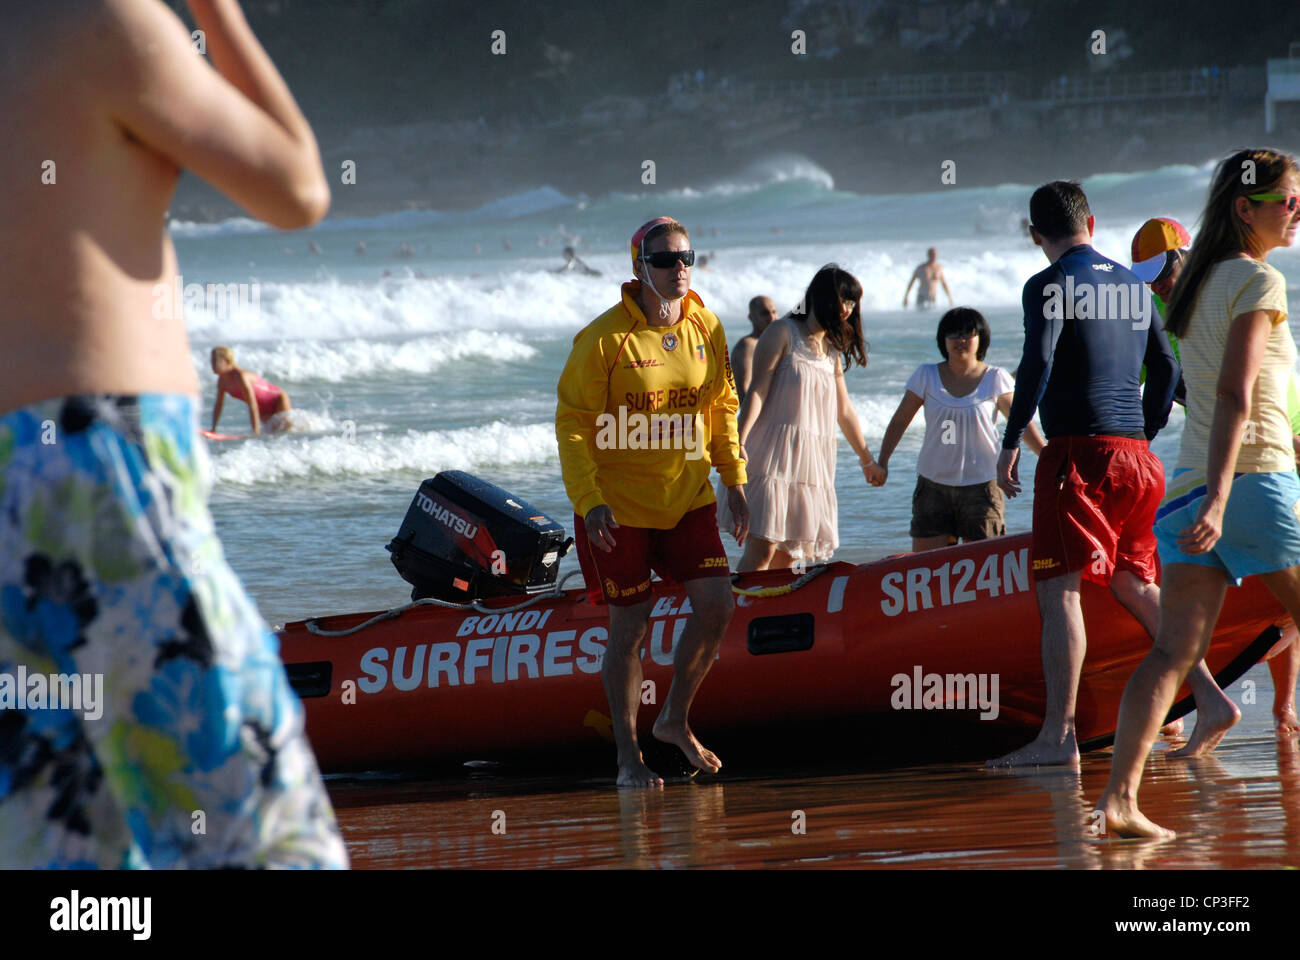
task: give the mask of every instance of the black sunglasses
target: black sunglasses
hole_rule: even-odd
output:
[[[640,259],[659,269],[668,269],[673,267],[679,262],[688,267],[694,266],[695,258],[695,250],[688,249],[683,251],[661,251],[649,254],[643,254]]]

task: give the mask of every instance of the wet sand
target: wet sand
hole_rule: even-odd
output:
[[[1177,841],[1159,844],[1094,836],[1090,815],[1110,772],[1110,750],[1085,755],[1079,769],[1045,768],[1018,772],[986,771],[978,763],[949,763],[864,772],[827,768],[729,769],[719,776],[669,784],[658,792],[616,791],[611,770],[538,777],[495,767],[432,779],[330,778],[330,791],[356,869],[460,868],[513,869],[566,868],[664,869],[687,868],[1275,869],[1300,867],[1300,744],[1272,737],[1266,667],[1256,666],[1247,677],[1258,683],[1257,702],[1243,706],[1244,719],[1210,758],[1192,761],[1168,760],[1160,754],[1182,741],[1160,740],[1149,763],[1141,794],[1142,809],[1157,822],[1179,831]]]

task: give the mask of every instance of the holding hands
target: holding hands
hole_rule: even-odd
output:
[[[860,463],[864,476],[869,484],[874,487],[880,487],[884,485],[886,481],[888,473],[887,467],[874,460],[862,460]]]

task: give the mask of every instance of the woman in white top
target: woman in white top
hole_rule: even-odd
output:
[[[867,363],[859,310],[862,288],[852,275],[832,263],[818,271],[804,296],[803,309],[770,324],[760,337],[754,352],[752,381],[739,417],[739,438],[748,473],[746,495],[750,511],[750,534],[737,570],[746,571],[828,560],[838,545],[838,511],[834,484],[838,435],[841,431],[858,457],[867,481],[879,487],[885,476],[871,456],[845,385],[843,366]],[[720,500],[720,522],[727,523],[726,505]]]
[[[1006,417],[1015,391],[1011,376],[1004,369],[984,363],[991,337],[986,319],[977,311],[964,307],[948,310],[939,323],[936,340],[944,362],[920,365],[908,381],[904,394],[881,443],[880,462],[887,476],[889,459],[918,410],[925,408],[926,431],[917,465],[918,481],[913,497],[913,514],[910,532],[915,552],[1002,535],[1005,531],[1003,496],[995,481],[1000,437],[993,428],[999,411]],[[1032,423],[1024,438],[1035,455],[1043,449],[1043,439]]]

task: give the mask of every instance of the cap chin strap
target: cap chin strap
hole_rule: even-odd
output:
[[[650,272],[645,260],[640,260],[642,267],[644,278],[660,301],[658,312],[660,319],[668,319],[671,314],[671,304],[684,299],[684,297],[670,299],[663,296],[658,290],[651,277]]]

